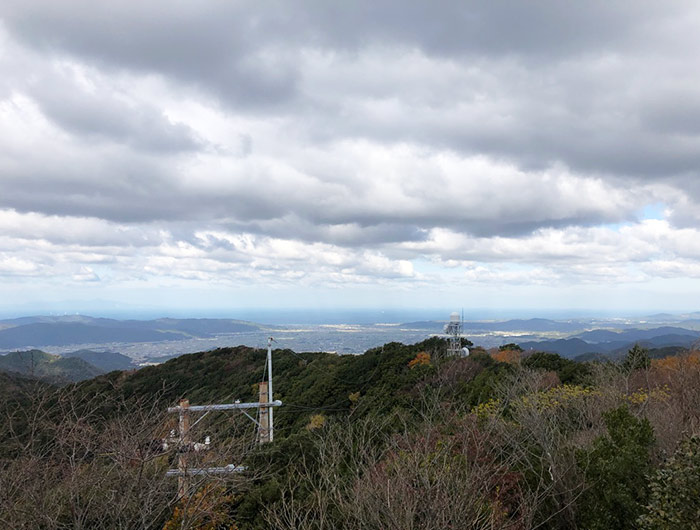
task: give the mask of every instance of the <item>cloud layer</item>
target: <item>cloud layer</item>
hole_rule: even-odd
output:
[[[77,293],[115,293],[119,288],[224,290],[231,293],[285,289],[300,296],[319,288],[342,290],[351,305],[363,303],[352,291],[362,287],[375,305],[389,292],[434,292],[433,306],[447,283],[465,295],[478,286],[483,297],[510,286],[559,285],[565,306],[567,289],[628,284],[630,290],[682,280],[694,288],[700,275],[697,201],[700,197],[700,76],[694,67],[699,51],[700,9],[694,2],[589,2],[573,5],[550,0],[536,3],[419,1],[309,2],[149,2],[141,5],[112,2],[5,2],[0,16],[0,277],[27,290],[40,281],[44,293],[53,283]],[[659,308],[670,305],[656,294]]]

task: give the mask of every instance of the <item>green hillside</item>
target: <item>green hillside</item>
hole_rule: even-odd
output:
[[[276,412],[275,421],[280,433],[294,433],[304,428],[313,412],[324,411],[332,415],[356,414],[390,410],[394,407],[410,407],[416,391],[415,386],[425,375],[425,370],[408,368],[408,364],[421,350],[436,353],[444,351],[444,343],[437,338],[408,346],[395,342],[370,350],[359,356],[340,356],[329,353],[309,353],[297,354],[289,350],[277,350],[273,351],[275,398],[284,401],[284,406]],[[262,379],[267,351],[243,346],[239,346],[181,356],[159,365],[145,367],[130,374],[112,373],[82,383],[77,387],[79,392],[88,394],[117,393],[134,398],[149,396],[158,390],[164,400],[174,403],[184,396],[193,404],[258,400],[256,385]],[[486,392],[482,397],[477,394],[471,397],[470,403],[477,403],[480,398],[491,397]],[[360,396],[356,401],[350,401],[349,396],[356,393]]]
[[[256,400],[267,352],[242,346],[192,354],[134,372],[114,372],[59,389],[18,389],[24,400],[3,403],[3,416],[11,419],[0,437],[0,491],[11,492],[0,498],[0,511],[16,526],[72,527],[77,519],[84,527],[289,529],[320,528],[473,528],[477,529],[662,528],[667,512],[693,522],[693,506],[674,507],[664,489],[664,470],[686,466],[688,471],[673,488],[691,487],[700,470],[694,463],[700,399],[700,358],[697,354],[651,361],[641,347],[624,363],[578,363],[547,352],[523,356],[487,353],[475,347],[470,358],[446,358],[444,341],[434,338],[415,345],[392,343],[356,356],[274,350],[275,398],[285,402],[275,413],[275,443],[255,445],[255,409],[249,418],[239,412],[192,413],[191,444],[211,438],[211,446],[202,453],[188,453],[187,466],[243,465],[242,474],[190,477],[191,495],[178,500],[177,480],[163,475],[178,463],[177,416],[165,410],[185,397],[192,405]]]
[[[35,391],[37,387],[45,389],[50,388],[50,385],[32,378],[25,377],[14,372],[4,372],[0,371],[0,401],[5,402],[12,400],[20,396],[26,396]]]
[[[105,372],[78,357],[63,357],[46,353],[39,350],[29,350],[13,352],[0,356],[0,371],[13,372],[27,376],[62,383],[75,382],[93,378]]]
[[[79,350],[63,354],[62,357],[72,357],[79,358],[94,366],[103,372],[108,372],[116,370],[128,370],[138,368],[129,357],[119,353],[109,351],[101,352],[84,349]]]

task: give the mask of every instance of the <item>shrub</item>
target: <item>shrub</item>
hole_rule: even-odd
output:
[[[673,528],[696,529],[700,528],[700,464],[700,436],[692,436],[682,442],[674,454],[663,467],[656,472],[651,481],[649,503],[646,507],[645,513],[639,519],[640,529],[651,530]]]
[[[648,493],[647,476],[651,469],[650,450],[654,442],[653,431],[648,419],[636,419],[625,406],[607,412],[603,415],[608,434],[597,438],[590,449],[578,452],[578,462],[585,475],[588,488],[584,494],[579,505],[579,519],[581,527],[592,530],[636,529],[635,523],[647,501]]]

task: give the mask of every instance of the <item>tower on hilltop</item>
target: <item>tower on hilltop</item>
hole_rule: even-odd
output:
[[[449,322],[445,327],[445,332],[448,336],[449,343],[448,350],[448,355],[458,357],[465,357],[469,355],[469,349],[465,347],[462,347],[462,340],[463,320],[458,312],[451,313]]]

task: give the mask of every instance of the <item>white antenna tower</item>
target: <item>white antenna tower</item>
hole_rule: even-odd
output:
[[[457,357],[469,355],[469,349],[462,347],[462,341],[463,319],[457,311],[450,314],[450,319],[448,323],[445,327],[445,332],[448,336],[449,343],[448,350],[448,355]]]

